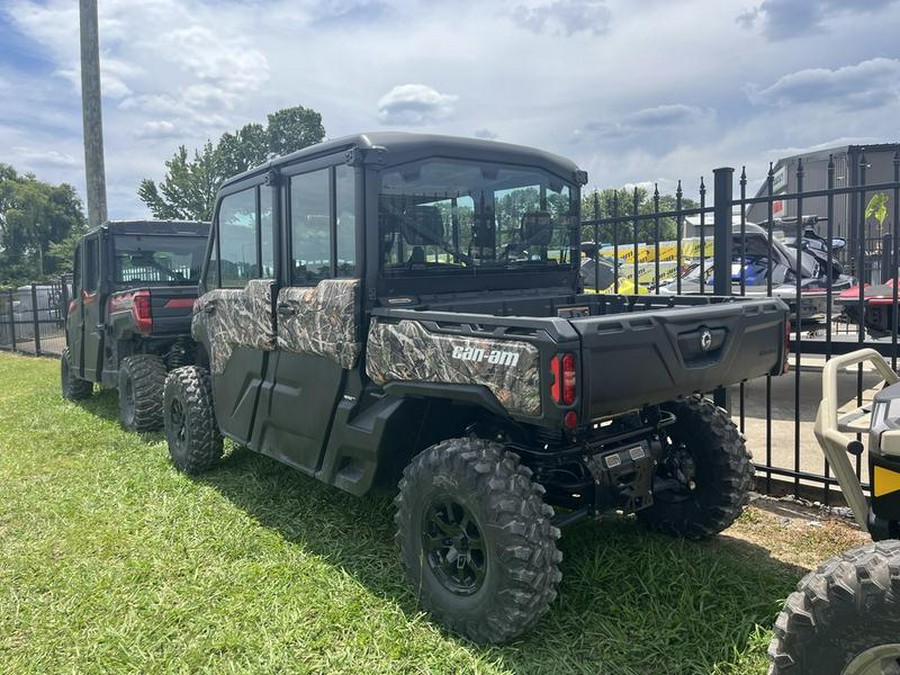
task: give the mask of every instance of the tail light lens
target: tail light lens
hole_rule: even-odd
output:
[[[132,313],[138,328],[143,334],[149,334],[152,330],[152,317],[150,292],[147,290],[139,290],[133,295]]]
[[[574,354],[570,353],[553,356],[550,365],[552,379],[550,389],[551,397],[557,404],[570,405],[575,402],[577,385]]]

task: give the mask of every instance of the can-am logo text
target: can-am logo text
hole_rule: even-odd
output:
[[[467,361],[479,363],[485,362],[509,367],[513,367],[517,365],[519,358],[519,353],[499,350],[488,350],[480,348],[465,346],[453,346],[452,358]]]

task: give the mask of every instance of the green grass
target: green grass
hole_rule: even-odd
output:
[[[519,642],[485,649],[446,633],[420,613],[404,578],[393,543],[392,504],[387,500],[355,499],[264,457],[238,449],[216,470],[195,481],[179,473],[169,464],[163,436],[127,434],[116,424],[116,394],[102,391],[80,406],[60,399],[56,361],[0,354],[0,672],[20,674],[120,672],[163,673],[631,673],[764,673],[769,626],[803,570],[772,558],[762,547],[729,537],[692,545],[645,533],[631,520],[589,521],[566,531],[561,541],[563,579],[559,597],[543,620]]]

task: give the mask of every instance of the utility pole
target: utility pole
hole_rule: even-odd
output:
[[[95,228],[107,220],[106,189],[103,144],[101,94],[99,55],[99,36],[97,0],[79,0],[80,12],[80,32],[82,99],[88,223],[90,228]]]

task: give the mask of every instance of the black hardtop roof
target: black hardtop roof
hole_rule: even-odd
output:
[[[111,220],[103,223],[99,228],[95,228],[91,233],[101,228],[115,234],[135,234],[150,235],[154,234],[167,235],[196,235],[204,237],[208,236],[210,222],[198,221],[166,220]]]
[[[574,162],[561,156],[531,147],[495,141],[433,134],[379,131],[348,136],[322,142],[281,157],[274,158],[263,164],[223,181],[222,188],[249,177],[290,165],[343,151],[358,150],[382,150],[381,166],[389,166],[430,157],[445,157],[499,162],[541,167],[570,181],[586,183],[586,176]]]

